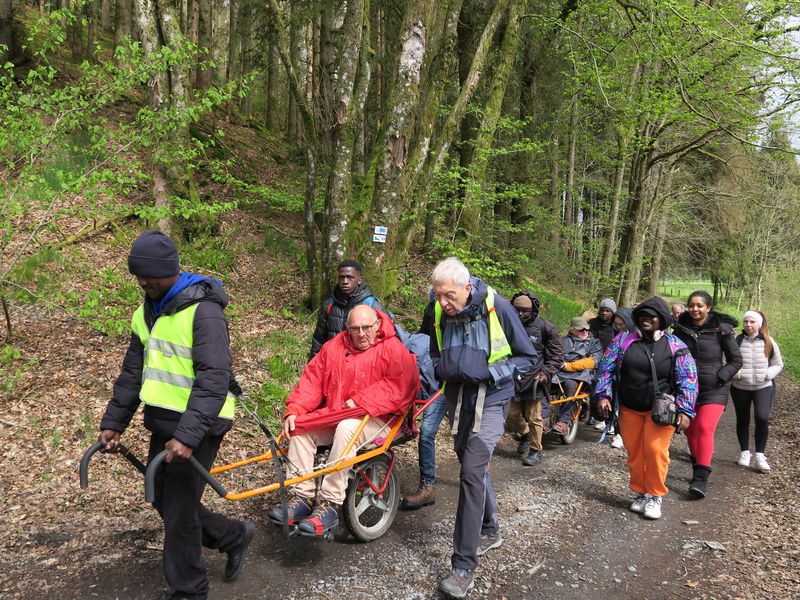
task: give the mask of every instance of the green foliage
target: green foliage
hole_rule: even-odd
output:
[[[565,334],[569,328],[570,321],[573,317],[581,315],[585,309],[585,306],[578,302],[560,295],[536,285],[532,285],[528,288],[534,292],[541,302],[540,313],[542,316],[552,322],[559,331]]]
[[[0,393],[7,396],[16,392],[18,384],[26,372],[37,364],[36,359],[29,359],[25,358],[20,350],[12,344],[4,344],[0,349],[0,371],[3,375],[0,379]]]
[[[270,430],[276,435],[282,428],[282,416],[285,410],[288,393],[287,389],[272,382],[265,382],[255,389],[248,392],[248,396],[249,400],[248,405],[249,409],[255,412],[260,418],[264,420]]]
[[[84,294],[76,290],[69,291],[64,294],[64,303],[83,319],[94,329],[105,335],[116,336],[125,336],[129,334],[131,313],[142,300],[142,292],[134,279],[126,272],[116,268],[109,268],[102,272],[98,288],[89,290]]]
[[[764,301],[762,308],[766,316],[771,335],[778,343],[781,350],[786,372],[796,381],[800,380],[800,332],[797,327],[797,316],[800,312],[800,301],[796,292],[800,287],[800,267],[794,266],[789,268],[775,269],[766,274]],[[746,306],[744,310],[752,307]]]
[[[237,259],[237,251],[233,246],[229,237],[199,237],[192,242],[184,245],[181,249],[181,257],[182,269],[189,271],[197,271],[203,273],[211,273],[223,277],[235,267]]]

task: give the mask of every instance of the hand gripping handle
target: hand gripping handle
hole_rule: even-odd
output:
[[[145,475],[145,500],[151,504],[155,502],[155,476],[157,471],[165,461],[169,450],[165,449],[154,457],[148,464]],[[193,455],[187,461],[219,496],[224,498],[229,494],[222,484],[211,475],[197,460]]]
[[[79,469],[80,487],[83,489],[87,488],[89,483],[88,476],[88,468],[89,462],[95,453],[102,450],[104,444],[98,441],[88,448],[83,455],[80,462]],[[133,466],[143,474],[146,472],[146,468],[142,462],[123,444],[118,444],[118,452],[124,456]]]

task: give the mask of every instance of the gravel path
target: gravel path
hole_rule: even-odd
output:
[[[583,426],[575,443],[567,447],[548,441],[543,465],[524,469],[515,453],[516,442],[505,437],[491,465],[500,508],[504,544],[481,559],[472,598],[654,598],[782,598],[799,597],[797,528],[798,505],[792,482],[797,480],[798,431],[792,419],[797,410],[797,389],[785,382],[769,450],[774,473],[766,475],[738,467],[733,411],[725,412],[717,434],[717,450],[709,496],[705,501],[691,501],[685,492],[690,471],[684,436],[675,437],[663,519],[650,522],[626,510],[633,494],[628,490],[624,451],[595,445],[598,433]],[[440,473],[436,506],[399,514],[389,534],[370,544],[355,543],[342,526],[333,545],[298,538],[284,542],[278,529],[261,518],[267,499],[250,501],[245,512],[257,521],[259,528],[242,580],[226,586],[220,579],[225,557],[208,552],[212,598],[270,599],[313,598],[416,599],[439,598],[435,584],[448,573],[457,490],[457,465],[444,428],[439,437]],[[116,559],[84,570],[69,580],[50,581],[49,597],[75,598],[164,598],[169,595],[160,570],[159,531],[132,532],[117,551]],[[399,449],[402,486],[405,491],[414,487],[416,450],[409,446]]]

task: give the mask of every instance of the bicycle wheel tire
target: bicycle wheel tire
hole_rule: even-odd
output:
[[[573,419],[567,431],[566,435],[561,436],[561,444],[568,445],[573,443],[577,436],[579,425],[579,419]]]
[[[390,460],[389,456],[382,454],[354,467],[355,475],[349,482],[343,513],[344,520],[348,529],[357,540],[368,542],[380,538],[390,528],[397,513],[400,499],[399,485],[395,469],[391,471],[386,487],[381,495],[376,494],[362,476],[367,476],[375,487],[379,487],[384,481],[389,468]]]

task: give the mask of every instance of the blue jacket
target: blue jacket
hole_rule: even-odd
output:
[[[456,404],[460,385],[464,387],[462,406],[474,411],[479,385],[484,382],[487,386],[484,407],[506,402],[515,395],[515,378],[518,373],[523,373],[538,363],[538,356],[515,310],[507,300],[495,293],[495,311],[513,355],[489,366],[489,336],[486,304],[487,284],[476,277],[470,277],[473,289],[467,304],[462,311],[453,317],[442,316],[441,326],[443,347],[440,352],[435,334],[431,336],[431,353],[437,379],[448,384],[444,390],[449,403]],[[452,319],[465,321],[461,323],[448,322]],[[468,319],[469,327],[465,328],[464,324]]]

